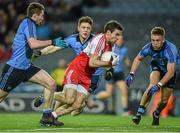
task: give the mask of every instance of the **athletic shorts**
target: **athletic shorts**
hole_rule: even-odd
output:
[[[106,82],[111,83],[116,83],[116,82],[121,80],[125,80],[125,77],[123,72],[119,72],[115,73],[114,71],[112,79]]]
[[[176,81],[177,76],[177,72],[175,72],[173,77],[164,85],[164,87],[168,87],[169,88],[174,89]],[[150,72],[155,71],[159,71],[160,73],[160,77],[162,80],[163,77],[166,73],[161,70],[160,69],[157,65],[153,64],[151,64],[150,67]]]
[[[12,90],[22,82],[26,82],[27,81],[38,72],[41,70],[41,69],[35,66],[31,65],[28,69],[24,70],[19,69],[9,66],[11,65],[6,64],[4,67],[1,78],[0,83],[0,89],[4,90],[2,91],[10,92]]]
[[[78,71],[78,70],[70,66],[69,66],[66,71],[65,74],[63,84],[64,84],[64,88],[70,88],[75,89],[79,92],[83,93],[87,95],[89,91],[91,83],[91,76],[86,75],[82,74],[79,72]]]

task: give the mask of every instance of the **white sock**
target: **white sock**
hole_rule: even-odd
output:
[[[55,111],[53,111],[52,114],[54,117],[55,118],[57,118],[58,117]]]

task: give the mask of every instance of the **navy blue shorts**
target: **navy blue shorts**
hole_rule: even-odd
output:
[[[110,83],[114,83],[121,80],[125,80],[125,77],[123,72],[116,72],[118,73],[114,72],[113,75],[112,79],[106,82]]]
[[[0,89],[4,90],[2,91],[10,92],[12,90],[22,82],[26,82],[27,81],[38,72],[41,70],[41,69],[35,66],[31,65],[28,69],[24,70],[19,69],[9,66],[11,65],[6,64],[4,67],[1,78],[0,83]]]
[[[175,72],[173,77],[164,85],[164,87],[168,87],[169,88],[174,89],[176,81],[177,76],[177,72]],[[151,62],[150,68],[150,72],[155,71],[159,71],[160,73],[160,77],[162,80],[163,76],[167,73],[165,72],[163,72],[158,65],[152,64]]]

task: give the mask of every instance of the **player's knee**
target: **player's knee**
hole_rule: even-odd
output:
[[[69,99],[66,99],[66,103],[69,105],[72,105],[74,103],[75,99],[71,98],[67,98]]]
[[[56,87],[55,79],[54,81],[53,79],[49,81],[48,84],[48,88],[54,91]]]

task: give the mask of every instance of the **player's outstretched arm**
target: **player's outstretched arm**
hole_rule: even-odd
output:
[[[42,56],[43,55],[44,55],[56,52],[57,51],[64,49],[63,48],[55,46],[50,46],[46,47],[44,49],[40,50]]]
[[[143,58],[144,57],[142,57],[138,54],[135,58],[132,65],[130,72],[126,79],[126,83],[129,88],[133,82],[134,78],[134,75],[140,64]]]
[[[61,38],[63,37],[59,37],[55,39],[51,40],[47,40],[43,41],[35,39],[35,38],[32,37],[28,39],[28,42],[31,49],[42,48],[52,45],[53,46],[60,47],[61,48],[66,47],[66,42]]]

